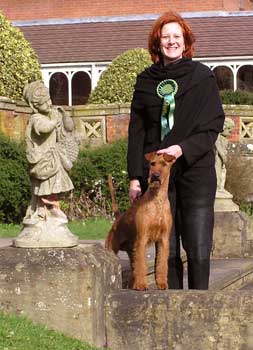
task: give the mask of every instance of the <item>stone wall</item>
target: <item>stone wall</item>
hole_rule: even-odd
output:
[[[0,248],[0,310],[24,315],[36,322],[47,326],[51,329],[57,330],[75,338],[80,339],[103,348],[106,341],[104,303],[106,294],[120,290],[121,284],[121,272],[118,259],[113,253],[107,252],[100,245],[92,244],[81,244],[72,248],[43,248],[39,249],[8,247]]]
[[[96,105],[74,106],[70,109],[76,126],[77,137],[79,138],[82,146],[88,145],[100,145],[104,143],[112,143],[118,139],[127,137],[129,118],[129,114],[130,108],[129,104],[123,104],[119,105],[115,104],[107,105]]]
[[[106,310],[107,344],[111,350],[138,350],[142,349],[149,350],[233,350],[248,350],[253,349],[253,298],[252,291],[236,292],[219,292],[191,291],[187,292],[179,291],[150,291],[142,293],[131,291],[113,292],[107,299]]]
[[[112,104],[110,105],[90,105],[67,107],[65,108],[72,114],[76,127],[77,137],[80,139],[81,145],[100,145],[106,143],[111,143],[118,139],[127,137],[127,133],[129,120],[130,104]],[[18,141],[24,137],[25,127],[27,119],[31,112],[31,110],[24,102],[20,101],[16,102],[4,97],[0,97],[0,131]],[[235,143],[242,142],[251,145],[253,144],[253,106],[244,106],[226,105],[224,108],[226,115],[234,120],[235,125],[230,138],[231,143]]]
[[[123,104],[121,105],[113,104],[111,105],[89,105],[81,106],[65,107],[65,110],[71,113],[76,127],[76,137],[80,140],[81,146],[91,145],[92,146],[96,146],[108,143],[112,143],[118,139],[127,137],[129,118],[129,104]],[[32,112],[31,108],[23,101],[14,101],[4,97],[0,97],[0,131],[14,140],[19,141],[23,139],[25,134],[25,129],[28,117]]]

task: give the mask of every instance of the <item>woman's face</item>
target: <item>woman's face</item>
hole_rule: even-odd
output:
[[[164,64],[172,63],[175,62],[181,58],[185,49],[185,45],[183,33],[182,28],[177,22],[172,22],[164,25],[161,30],[160,46],[161,52],[163,56]]]

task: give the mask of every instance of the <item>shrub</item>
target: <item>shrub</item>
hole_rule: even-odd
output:
[[[19,99],[22,97],[23,89],[26,83],[39,79],[41,79],[40,67],[37,56],[19,29],[13,27],[7,19],[0,13],[0,96],[5,96],[14,99]]]
[[[253,103],[253,92],[239,90],[235,91],[229,90],[221,90],[220,93],[221,99],[223,104],[248,105],[252,105]]]
[[[121,210],[123,211],[129,206],[128,197],[128,179],[126,171],[126,160],[127,142],[123,139],[112,144],[93,149],[85,149],[80,152],[78,159],[74,165],[70,175],[75,187],[75,191],[71,195],[68,200],[61,202],[62,208],[71,220],[75,218],[84,219],[96,216],[104,216],[110,218],[112,213],[111,208],[111,199],[107,182],[108,175],[111,174],[114,180],[117,200]],[[31,197],[30,190],[30,182],[27,169],[28,165],[25,156],[24,145],[10,141],[7,137],[0,134],[0,222],[9,223],[20,223],[24,216]]]
[[[6,137],[0,134],[0,221],[7,223],[18,223],[22,220],[29,202],[30,196],[30,184],[25,156],[24,148],[23,144],[18,144],[10,140]]]
[[[91,94],[87,103],[96,104],[119,103],[131,102],[132,97],[137,74],[144,70],[148,66],[152,63],[148,51],[140,48],[132,49],[125,52],[121,55],[114,59],[107,69],[102,73],[97,86]]]
[[[69,206],[73,209],[67,214],[73,217],[80,217],[85,218],[89,216],[104,215],[111,215],[111,198],[107,181],[109,173],[111,174],[115,183],[116,197],[121,210],[123,211],[129,206],[128,197],[128,178],[126,170],[126,156],[127,142],[124,140],[120,140],[111,145],[107,145],[94,149],[85,149],[80,152],[78,159],[73,168],[71,173],[71,177],[75,187],[74,195]]]

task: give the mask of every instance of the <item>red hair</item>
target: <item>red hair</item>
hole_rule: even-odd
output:
[[[168,23],[177,23],[181,26],[184,38],[185,45],[185,49],[183,53],[183,57],[193,58],[194,49],[193,45],[195,41],[194,35],[192,31],[183,18],[178,14],[171,11],[165,13],[158,18],[155,22],[153,26],[149,35],[148,45],[149,51],[151,58],[154,63],[161,62],[163,59],[160,49],[161,30],[164,25]]]

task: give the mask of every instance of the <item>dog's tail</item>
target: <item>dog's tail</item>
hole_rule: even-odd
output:
[[[120,213],[118,205],[116,201],[115,191],[113,185],[112,177],[110,174],[108,177],[108,183],[111,196],[112,204],[112,210],[114,214],[116,219],[120,216]]]

